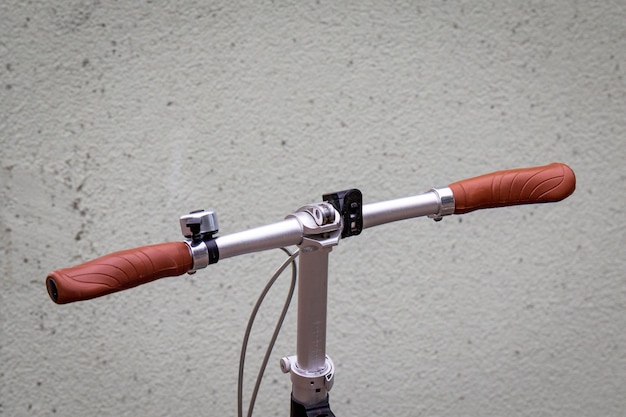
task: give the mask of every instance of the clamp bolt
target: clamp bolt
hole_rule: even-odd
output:
[[[281,357],[280,363],[281,371],[284,373],[289,373],[291,370],[291,361],[289,357],[283,357],[282,359]]]

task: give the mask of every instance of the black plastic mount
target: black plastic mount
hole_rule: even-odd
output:
[[[313,405],[308,406],[303,404],[296,400],[291,396],[291,404],[290,417],[336,417],[330,409],[328,398],[328,395],[325,400],[320,403]]]
[[[218,262],[219,260],[219,249],[216,242],[215,243],[215,238],[211,237],[210,239],[206,239],[205,242],[207,249],[209,257],[209,264],[213,264]]]
[[[363,207],[361,190],[356,189],[351,189],[333,193],[323,194],[323,201],[327,202],[333,205],[337,211],[341,214],[343,222],[343,228],[341,237],[343,238],[360,234],[363,227],[362,207]]]
[[[218,232],[200,234],[195,232],[191,241],[191,246],[195,247],[203,242],[205,243],[207,249],[209,260],[209,264],[213,264],[219,262],[219,249],[215,240],[214,234]],[[190,226],[193,232],[196,225],[195,225]]]

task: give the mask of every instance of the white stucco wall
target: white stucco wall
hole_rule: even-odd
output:
[[[178,216],[192,209],[212,207],[217,211],[223,234],[277,221],[303,204],[320,200],[322,193],[353,187],[361,189],[366,203],[411,195],[458,180],[499,169],[567,162],[577,174],[577,192],[563,203],[477,212],[436,223],[423,218],[373,229],[340,244],[331,254],[328,349],[338,368],[331,400],[336,415],[455,416],[623,416],[626,409],[626,218],[625,214],[626,150],[626,4],[622,1],[569,1],[281,2],[111,2],[92,0],[29,2],[11,0],[0,2],[0,416],[149,416],[234,415],[239,348],[252,303],[283,256],[277,252],[229,259],[191,276],[168,279],[89,302],[58,306],[49,301],[43,281],[48,272],[121,249],[179,239]],[[278,369],[278,358],[295,352],[295,315],[292,309],[279,339],[257,405],[258,415],[287,415],[290,382]],[[247,394],[288,284],[284,276],[268,300],[252,339],[246,390]]]

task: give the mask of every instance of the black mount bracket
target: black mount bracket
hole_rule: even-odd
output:
[[[341,237],[343,238],[360,234],[363,227],[363,220],[362,209],[363,205],[362,200],[362,194],[360,190],[356,189],[351,189],[333,193],[323,194],[323,201],[327,202],[334,206],[337,211],[341,214],[343,223],[343,229]]]

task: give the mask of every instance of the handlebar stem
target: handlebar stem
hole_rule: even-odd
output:
[[[327,294],[329,254],[339,242],[343,227],[341,216],[332,205],[325,203],[303,207],[288,217],[298,219],[305,233],[298,245],[300,251],[299,262],[296,357],[284,358],[281,362],[283,371],[291,374],[293,398],[304,404],[316,404],[326,399],[333,382],[334,366],[326,353]]]

